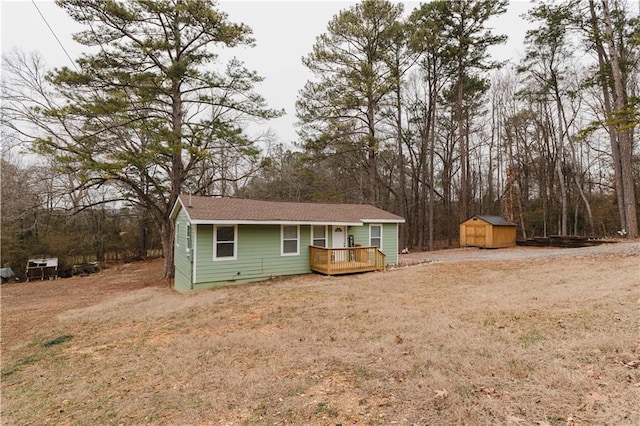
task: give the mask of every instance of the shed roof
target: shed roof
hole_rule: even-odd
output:
[[[510,222],[506,220],[502,217],[501,216],[485,215],[476,215],[471,218],[471,219],[476,218],[480,219],[492,225],[497,226],[518,226],[514,223]]]
[[[46,266],[47,267],[58,267],[58,258],[50,255],[36,255],[38,256],[28,257],[28,265],[38,265],[38,267]]]
[[[343,204],[309,203],[266,201],[225,197],[209,197],[181,195],[178,200],[172,212],[174,218],[180,208],[184,208],[192,222],[197,223],[305,223],[332,224],[359,225],[365,222],[398,223],[404,223],[404,218],[373,206],[365,204]]]

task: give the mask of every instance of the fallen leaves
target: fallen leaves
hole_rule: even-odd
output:
[[[587,399],[590,400],[594,402],[601,402],[603,403],[608,401],[609,399],[607,396],[594,391],[595,392],[591,392],[591,394],[587,396]]]
[[[584,401],[578,406],[578,410],[582,411],[588,408],[597,408],[602,406],[609,401],[609,397],[601,393],[593,391],[591,393],[585,396]]]
[[[512,401],[511,396],[506,392],[502,392],[496,388],[490,387],[485,387],[475,386],[475,390],[477,393],[482,394],[489,398],[499,400],[503,400],[508,402]]]
[[[526,421],[525,420],[511,415],[507,415],[506,418],[508,424],[522,424]]]
[[[569,414],[568,418],[567,419],[566,426],[577,426],[578,424],[579,423],[575,422],[572,414]]]
[[[446,389],[441,389],[443,390],[436,390],[435,393],[436,394],[435,398],[439,398],[443,399],[448,397],[449,393]]]

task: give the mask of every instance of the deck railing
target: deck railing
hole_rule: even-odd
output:
[[[328,275],[332,275],[384,270],[386,263],[386,256],[376,247],[327,248],[315,246],[310,246],[310,270]]]

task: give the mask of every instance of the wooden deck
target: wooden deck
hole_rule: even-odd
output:
[[[386,261],[386,256],[376,247],[329,248],[310,246],[310,269],[315,272],[321,273],[327,275],[333,275],[354,273],[376,271],[381,271],[385,269]]]

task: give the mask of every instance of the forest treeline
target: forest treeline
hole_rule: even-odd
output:
[[[2,267],[10,267],[18,279],[24,279],[28,259],[49,254],[58,258],[58,276],[70,276],[74,266],[92,262],[125,261],[141,260],[160,256],[162,252],[159,236],[157,231],[143,210],[126,207],[117,208],[100,203],[99,192],[93,191],[79,197],[73,186],[73,180],[66,178],[43,164],[17,166],[3,158],[0,164],[2,188],[2,219],[1,224],[2,246]]]
[[[402,235],[403,246],[425,249],[440,244],[449,246],[458,240],[459,223],[475,214],[499,214],[518,224],[519,237],[558,235],[615,235],[624,229],[637,237],[637,207],[638,157],[633,148],[638,118],[638,16],[619,2],[574,1],[537,3],[528,14],[532,29],[527,32],[523,56],[506,65],[492,60],[491,49],[507,39],[489,28],[488,22],[504,13],[508,2],[501,0],[464,2],[432,1],[404,14],[402,3],[364,2],[335,16],[303,62],[318,77],[303,88],[296,106],[301,125],[299,150],[282,149],[270,158],[269,164],[244,192],[247,196],[326,201],[368,202],[393,211],[408,219]]]
[[[527,14],[532,29],[527,32],[522,57],[503,63],[492,59],[491,52],[508,38],[490,27],[508,8],[507,0],[430,1],[408,11],[401,2],[366,0],[336,13],[302,62],[315,76],[300,89],[296,107],[299,140],[292,146],[249,134],[249,123],[280,116],[284,112],[271,109],[254,89],[262,78],[235,59],[218,68],[216,49],[255,44],[247,25],[232,23],[214,2],[178,0],[109,2],[97,0],[57,0],[57,4],[86,28],[75,39],[92,50],[78,58],[74,66],[47,71],[38,56],[19,52],[3,57],[2,125],[7,146],[28,149],[39,155],[49,176],[37,180],[28,171],[30,202],[9,201],[5,167],[15,176],[28,170],[3,149],[3,265],[10,255],[5,240],[18,247],[34,229],[34,211],[61,211],[91,225],[80,227],[99,241],[115,219],[104,206],[124,207],[114,244],[128,244],[129,252],[143,254],[145,229],[150,228],[163,249],[166,276],[172,275],[174,230],[169,214],[179,192],[293,201],[369,203],[407,218],[401,229],[401,247],[424,249],[457,245],[459,222],[475,214],[498,214],[518,224],[520,238],[551,235],[638,236],[638,206],[639,156],[635,140],[640,119],[638,91],[638,48],[640,37],[638,11],[618,0],[572,0],[534,3]],[[60,181],[56,192],[46,184]]]

